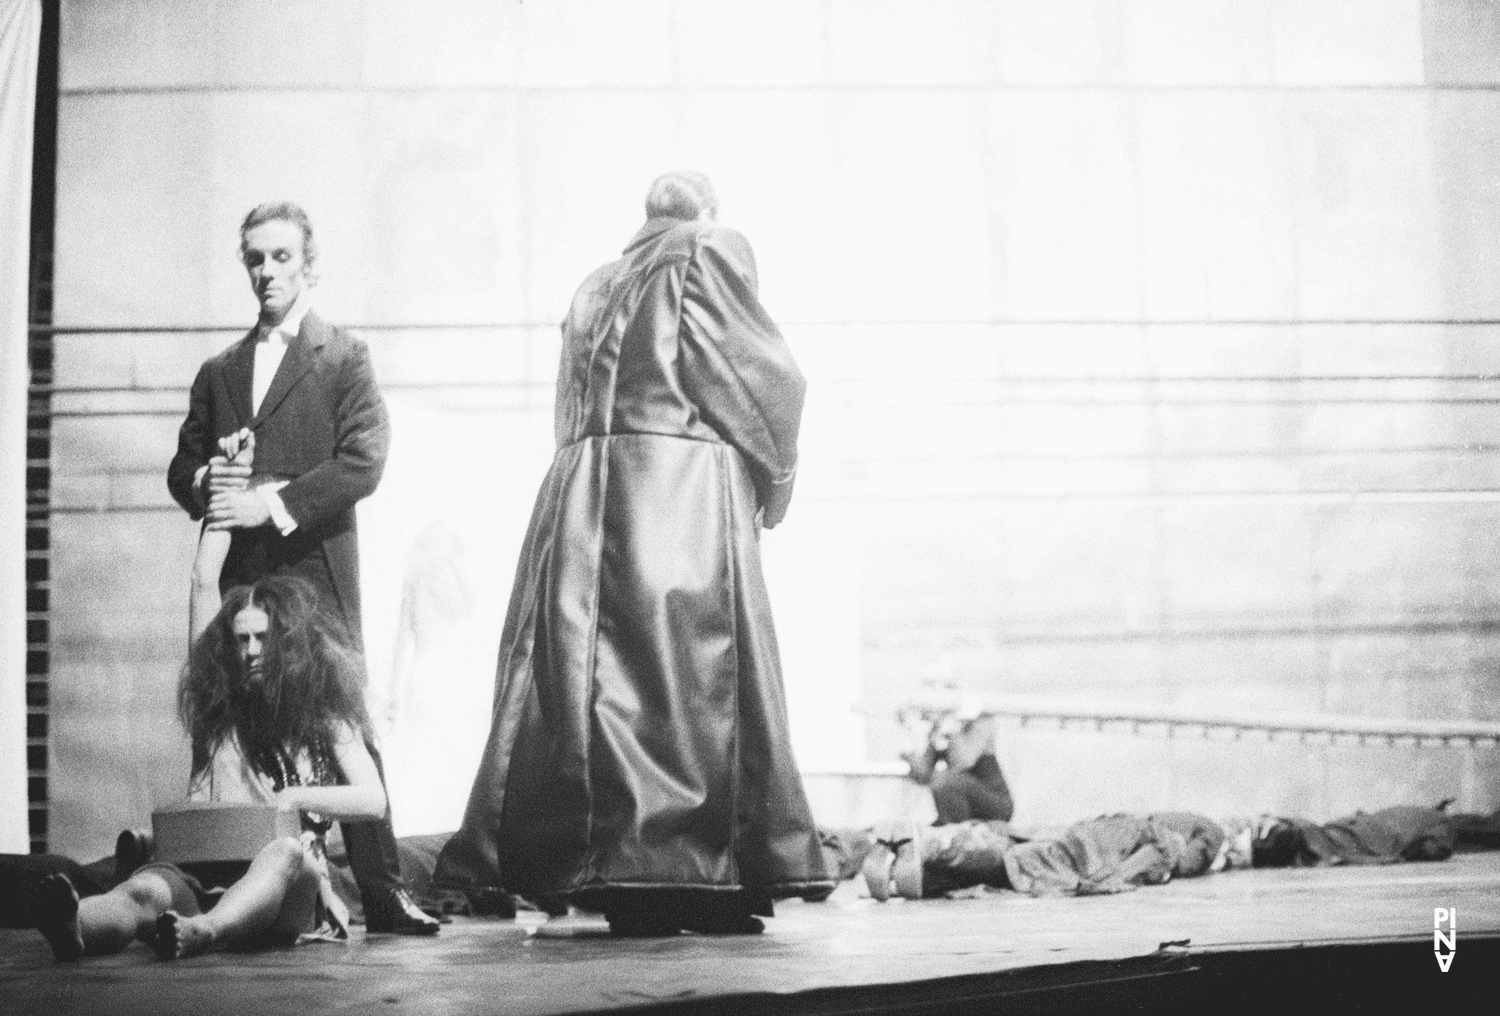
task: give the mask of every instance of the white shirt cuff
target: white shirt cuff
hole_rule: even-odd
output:
[[[256,491],[266,503],[273,523],[284,537],[297,529],[297,522],[288,512],[277,491],[285,485],[285,481],[259,486]]]

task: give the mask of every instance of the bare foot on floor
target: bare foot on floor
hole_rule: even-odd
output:
[[[206,951],[213,943],[212,935],[199,918],[181,916],[174,911],[168,910],[157,918],[155,949],[159,957],[166,960],[187,958]]]
[[[79,898],[71,881],[64,874],[57,873],[45,876],[34,892],[31,905],[37,928],[48,941],[57,960],[65,962],[78,960],[83,954],[84,948],[78,916]]]

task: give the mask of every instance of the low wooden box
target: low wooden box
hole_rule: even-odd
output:
[[[294,811],[282,811],[270,804],[229,804],[194,802],[185,802],[162,808],[153,813],[154,858],[174,862],[239,861],[252,860],[264,846],[276,838],[299,835],[301,831],[300,815]]]

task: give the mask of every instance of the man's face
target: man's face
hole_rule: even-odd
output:
[[[299,226],[287,220],[275,219],[257,225],[244,234],[242,257],[254,292],[261,306],[261,316],[278,323],[309,284],[307,267],[304,256],[304,238]]]
[[[266,634],[269,626],[269,618],[265,611],[253,603],[249,603],[235,615],[232,621],[232,630],[236,640],[238,656],[248,683],[258,684],[262,677],[262,660]]]

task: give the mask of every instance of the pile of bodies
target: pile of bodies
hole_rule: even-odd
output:
[[[1457,852],[1500,849],[1500,810],[1490,815],[1451,814],[1442,807],[1401,806],[1357,813],[1326,823],[1272,816],[1222,823],[1194,813],[1113,814],[1051,829],[1023,829],[1003,821],[968,821],[932,827],[901,820],[868,830],[823,833],[824,854],[843,880],[863,875],[873,898],[931,898],[1003,888],[1034,896],[1108,894],[1234,868],[1373,864],[1442,860]],[[27,927],[34,921],[27,906],[31,888],[45,874],[66,870],[84,897],[111,889],[145,858],[108,858],[84,867],[55,855],[0,855],[0,926]],[[483,896],[441,890],[432,885],[433,864],[449,833],[400,840],[401,869],[419,903],[433,911],[507,917],[515,915],[514,899],[500,893]],[[357,916],[360,897],[343,855],[336,850],[330,855],[332,883]]]
[[[1460,850],[1500,849],[1500,810],[1491,815],[1450,814],[1440,807],[1396,806],[1371,813],[1359,812],[1321,825],[1303,819],[1272,817],[1222,823],[1190,812],[1105,815],[1056,829],[1023,830],[1003,821],[973,821],[927,827],[903,820],[858,833],[825,835],[825,847],[845,878],[861,873],[875,899],[940,897],[982,886],[1038,896],[1107,894],[1233,868],[1365,864],[1442,860]]]

